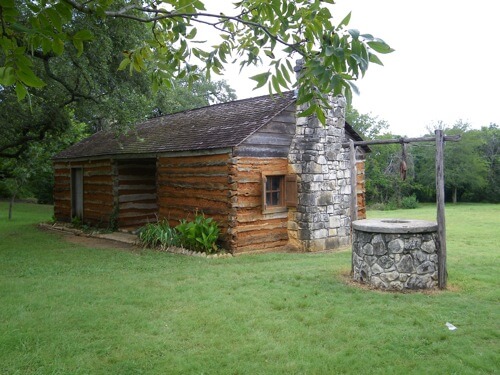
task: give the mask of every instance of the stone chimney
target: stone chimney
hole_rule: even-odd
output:
[[[342,96],[329,97],[331,109],[327,112],[326,126],[322,125],[315,116],[296,118],[296,132],[292,140],[288,157],[290,172],[297,174],[298,192],[298,204],[296,210],[289,210],[289,236],[292,245],[304,251],[316,251],[329,250],[350,244],[350,203],[351,185],[348,149],[342,148],[342,143],[345,137],[345,112],[346,102]],[[307,104],[297,107],[297,112],[307,109]],[[301,74],[301,69],[296,67],[297,75]]]

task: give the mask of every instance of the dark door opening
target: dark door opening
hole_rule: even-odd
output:
[[[78,217],[81,221],[83,218],[83,168],[71,168],[71,207],[72,209],[71,214],[72,218]]]

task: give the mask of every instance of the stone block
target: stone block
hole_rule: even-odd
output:
[[[426,274],[431,274],[436,271],[435,266],[435,264],[429,261],[426,261],[418,266],[416,269],[416,270],[419,275]]]
[[[388,283],[398,279],[399,278],[399,274],[397,271],[394,271],[390,272],[384,272],[380,274],[380,278],[385,282]]]
[[[339,217],[337,216],[330,216],[329,219],[329,227],[332,228],[339,228],[341,225],[341,221]]]
[[[396,263],[396,267],[399,272],[402,273],[411,273],[413,270],[413,260],[411,256],[407,254],[402,256],[400,261]]]
[[[377,275],[375,274],[380,274],[384,272],[384,268],[383,268],[379,265],[376,263],[372,266],[371,267],[371,273]]]
[[[328,230],[329,238],[331,237],[335,237],[338,236],[338,232],[336,228],[329,228]]]
[[[384,269],[388,270],[394,266],[394,260],[389,257],[390,256],[384,255],[379,258],[377,263]]]
[[[332,192],[327,191],[325,192],[321,192],[317,201],[319,205],[328,205],[332,202],[333,198],[333,196]]]
[[[387,251],[385,244],[381,235],[380,234],[376,234],[373,238],[371,242],[372,245],[374,250],[374,254],[377,255],[384,255]]]
[[[434,242],[435,241],[425,241],[427,242],[423,242],[421,246],[421,249],[427,253],[435,253],[436,251],[436,246]]]
[[[404,249],[404,241],[398,238],[393,240],[388,243],[388,248],[391,253],[396,254],[402,253]]]
[[[373,247],[369,242],[362,247],[363,254],[368,255],[374,255],[374,249]]]
[[[421,244],[421,238],[413,236],[409,237],[411,238],[405,239],[405,247],[404,245],[405,250],[412,250],[420,248]]]

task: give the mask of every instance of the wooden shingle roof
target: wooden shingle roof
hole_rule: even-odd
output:
[[[267,95],[225,103],[213,105],[154,118],[139,124],[130,134],[117,136],[113,131],[101,131],[79,142],[56,155],[54,159],[69,159],[102,156],[144,154],[183,151],[191,151],[233,147],[239,144],[294,102],[294,93],[290,91],[280,96],[271,97]]]

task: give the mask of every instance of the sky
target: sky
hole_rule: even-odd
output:
[[[352,10],[350,27],[371,34],[384,40],[396,51],[391,54],[381,56],[383,67],[372,64],[363,78],[356,82],[361,94],[353,97],[353,105],[360,113],[368,113],[388,122],[392,133],[403,136],[422,136],[440,120],[451,127],[458,119],[470,123],[474,129],[494,123],[500,125],[500,51],[498,37],[500,33],[498,3],[494,0],[426,0],[412,1],[390,0],[338,0],[332,8],[332,14],[337,22]],[[254,83],[248,77],[267,70],[264,66],[239,73],[239,66],[229,67],[223,78],[236,90],[239,99],[266,94],[268,89],[253,91]],[[230,1],[208,0],[217,8]]]

